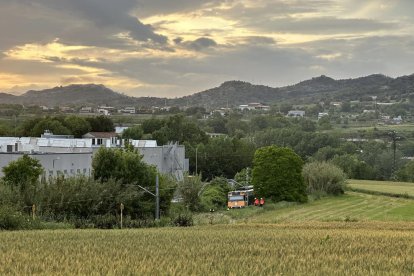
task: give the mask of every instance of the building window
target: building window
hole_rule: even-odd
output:
[[[73,169],[71,169],[70,172],[73,176],[75,174],[75,170]]]
[[[83,170],[84,175],[85,173],[86,175],[87,170],[85,167]]]
[[[77,169],[77,174],[80,174],[81,172],[81,170],[79,169]]]
[[[65,168],[64,173],[66,176],[68,173],[68,172]]]
[[[53,176],[53,170],[49,170],[49,176]]]

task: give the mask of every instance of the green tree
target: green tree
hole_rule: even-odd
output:
[[[215,112],[207,121],[207,125],[212,128],[214,133],[228,133],[227,130],[226,126],[227,120],[225,117],[221,116],[221,114],[217,112]]]
[[[114,149],[101,147],[95,155],[92,163],[94,178],[103,182],[113,179],[120,181],[125,184],[138,184],[142,186],[147,186],[154,183],[156,170],[142,161],[142,157],[136,150]]]
[[[146,120],[143,122],[142,127],[145,134],[151,134],[155,131],[159,130],[160,129],[165,125],[165,121],[162,119],[158,119],[154,117],[153,118]]]
[[[33,184],[39,180],[39,178],[43,171],[43,169],[39,161],[26,155],[24,155],[17,160],[11,162],[1,170],[5,173],[3,178],[6,183],[10,185],[15,187],[19,187],[23,189],[29,185]]]
[[[241,185],[245,186],[247,185],[251,185],[251,170],[248,168],[243,168],[241,171],[237,172],[235,176],[234,175],[234,180]]]
[[[101,115],[102,116],[92,117],[85,118],[89,123],[91,127],[91,131],[96,132],[111,132],[115,130],[114,124],[111,118],[107,116]]]
[[[406,163],[402,168],[397,171],[396,175],[398,180],[403,181],[410,182],[414,182],[414,161],[409,161],[411,162]]]
[[[11,162],[6,166],[2,170],[4,174],[3,181],[17,194],[15,198],[18,198],[18,202],[13,202],[24,206],[28,206],[34,203],[34,201],[37,195],[37,189],[39,181],[40,176],[43,172],[43,169],[39,161],[26,155],[21,156],[23,157]]]
[[[202,193],[201,198],[201,203],[205,210],[213,209],[217,209],[225,207],[227,202],[228,192],[230,191],[230,187],[228,183],[226,178],[222,177],[215,177],[206,187]]]
[[[343,102],[342,104],[341,111],[344,112],[351,112],[351,106],[350,102]]]
[[[303,161],[301,159],[295,152],[288,148],[282,148],[275,146],[271,146],[258,149],[254,156],[252,176],[252,181],[255,191],[259,197],[265,197],[277,201],[292,201],[305,202],[307,201],[306,188],[301,172],[302,172]]]
[[[303,167],[302,175],[307,186],[308,193],[320,195],[321,194],[331,194],[336,195],[343,194],[346,181],[346,176],[342,169],[329,162],[314,162],[308,163]]]
[[[323,130],[328,130],[332,129],[332,126],[330,122],[330,117],[328,116],[323,116],[323,117],[319,119],[318,124],[320,129]]]
[[[136,216],[142,218],[153,214],[155,201],[153,195],[142,190],[139,186],[144,187],[153,193],[155,193],[156,168],[145,164],[142,160],[142,156],[135,150],[131,148],[125,149],[116,149],[100,148],[96,154],[92,163],[94,178],[103,184],[114,180],[121,185],[121,190],[125,191],[120,198],[120,202],[124,203],[126,209],[127,209]],[[160,175],[160,208],[165,213],[168,209],[176,187],[176,183],[170,176]]]
[[[54,134],[63,135],[70,135],[71,131],[63,124],[61,120],[55,117],[56,118],[45,117],[47,118],[42,119],[35,124],[31,130],[30,135],[30,136],[35,137],[39,137],[47,130],[48,130]]]
[[[236,173],[246,167],[250,167],[252,163],[255,147],[253,143],[243,139],[224,137],[211,138],[207,144],[200,144],[196,146],[186,145],[187,155],[190,160],[190,172],[195,172],[195,164],[198,163],[198,173],[202,173],[204,179],[212,179],[215,177],[222,176],[228,178],[233,178]],[[197,161],[195,152],[197,148],[197,159]]]
[[[122,136],[123,139],[129,139],[138,140],[142,138],[143,134],[143,130],[141,126],[137,125],[138,126],[133,126],[128,128],[123,131]]]
[[[85,134],[91,131],[91,126],[89,122],[85,119],[81,117],[72,115],[72,116],[65,117],[64,124],[76,138],[80,138]]]
[[[202,208],[200,197],[203,185],[200,175],[197,175],[193,176],[185,176],[183,180],[178,184],[178,191],[181,196],[182,200],[182,203],[191,211],[200,211]]]
[[[157,130],[152,133],[153,138],[157,140],[158,144],[162,145],[171,142],[177,142],[182,143],[186,142],[191,144],[206,143],[208,140],[208,138],[204,131],[199,127],[197,123],[187,118],[182,115],[176,115],[169,117],[164,126]]]

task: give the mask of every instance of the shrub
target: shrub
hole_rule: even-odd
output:
[[[307,192],[310,194],[329,194],[338,195],[344,193],[344,189],[346,182],[346,176],[342,170],[338,167],[328,162],[314,162],[306,164],[303,168],[302,173],[305,182],[307,186]]]
[[[184,212],[186,213],[181,213],[173,220],[173,224],[176,226],[183,227],[188,227],[193,225],[193,218],[192,213],[188,212]]]
[[[0,230],[12,230],[25,229],[26,227],[26,217],[24,216],[20,213],[9,207],[2,206],[4,207],[0,207]]]

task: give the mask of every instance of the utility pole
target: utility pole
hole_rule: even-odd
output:
[[[157,172],[156,177],[156,191],[155,195],[156,201],[156,208],[155,219],[158,220],[160,219],[160,215],[159,198],[159,176]]]
[[[197,175],[198,173],[198,145],[196,148],[196,168],[195,171]]]
[[[246,170],[246,186],[249,186],[249,167],[247,167]]]
[[[398,137],[396,131],[392,130],[394,131],[390,131],[389,134],[392,140],[393,145],[393,163],[392,172],[394,173],[396,169],[396,141],[400,139],[400,137]]]
[[[159,176],[157,171],[156,177],[155,194],[147,189],[137,184],[136,186],[148,193],[155,197],[156,202],[155,210],[155,219],[158,220],[160,219],[160,208],[159,203],[160,199],[159,192]]]

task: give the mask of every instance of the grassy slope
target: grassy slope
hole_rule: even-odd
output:
[[[381,181],[359,180],[350,180],[348,184],[350,188],[355,189],[379,192],[392,194],[413,196],[414,198],[414,183],[401,182]]]
[[[271,223],[275,223],[289,221],[334,221],[357,220],[408,221],[414,221],[414,201],[412,200],[370,195],[350,192],[341,197],[333,197],[315,201],[308,204],[299,205],[285,208],[271,212],[264,212],[263,214],[255,216],[250,219],[252,222]]]

